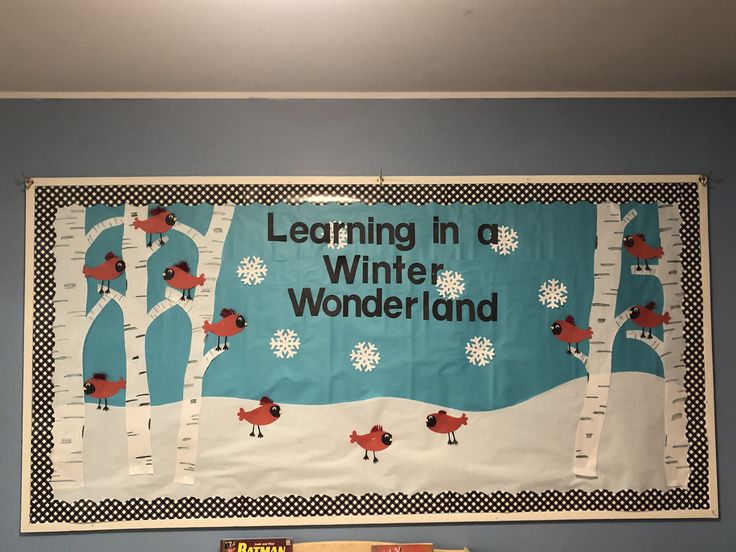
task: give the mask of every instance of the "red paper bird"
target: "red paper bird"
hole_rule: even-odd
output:
[[[221,320],[213,324],[207,321],[205,321],[202,327],[206,335],[210,332],[218,337],[218,344],[216,350],[221,350],[220,343],[220,338],[224,336],[225,340],[223,349],[228,351],[227,338],[235,335],[241,332],[248,325],[243,315],[237,313],[232,309],[225,308],[220,311]]]
[[[110,293],[110,281],[118,278],[125,270],[126,266],[122,258],[109,251],[105,256],[105,261],[95,267],[83,266],[83,275],[87,278],[92,278],[101,282],[99,293]],[[103,292],[104,284],[107,280],[108,289]]]
[[[264,396],[260,400],[259,406],[252,410],[246,411],[242,408],[239,409],[238,416],[240,421],[246,421],[253,425],[250,436],[255,437],[255,427],[258,426],[258,438],[262,438],[261,425],[268,425],[276,421],[281,416],[281,410],[280,406],[272,401],[268,396]]]
[[[147,234],[147,246],[151,248],[152,244],[153,234],[159,234],[159,244],[163,246],[165,243],[162,238],[163,233],[167,232],[173,227],[177,220],[176,216],[172,212],[160,207],[155,207],[149,211],[149,219],[140,220],[136,216],[133,222],[134,229],[141,229]]]
[[[103,373],[95,373],[92,377],[87,380],[84,385],[84,394],[98,399],[98,411],[101,407],[101,402],[104,398],[105,404],[103,411],[108,411],[108,404],[107,399],[117,393],[122,389],[126,389],[126,381],[121,377],[117,382],[107,381],[107,375]]]
[[[365,449],[364,460],[369,460],[368,451],[371,451],[373,455],[373,462],[378,463],[375,452],[384,450],[392,444],[392,436],[389,432],[384,432],[382,426],[378,425],[374,425],[369,433],[359,435],[354,430],[350,436],[350,443],[358,443],[361,448]]]
[[[437,413],[431,414],[426,418],[426,425],[432,432],[448,435],[448,445],[458,445],[455,435],[455,431],[463,425],[467,425],[468,419],[464,413],[459,417],[450,416],[445,410],[439,410]]]
[[[648,260],[656,258],[662,258],[663,254],[663,247],[653,247],[646,243],[646,239],[644,234],[626,235],[623,241],[624,248],[637,259],[637,271],[641,271],[640,259],[644,259],[646,271],[651,269],[648,264]]]
[[[568,344],[567,354],[572,354],[570,346],[574,342],[576,346],[576,353],[579,353],[579,342],[590,339],[593,334],[591,327],[584,329],[576,327],[574,318],[570,314],[563,320],[557,320],[551,325],[550,330],[557,339]]]
[[[190,273],[190,269],[186,261],[181,261],[172,266],[166,268],[163,274],[163,278],[168,286],[174,289],[180,290],[182,293],[180,300],[191,299],[191,290],[198,285],[201,286],[205,283],[205,275],[200,273],[199,277],[195,276]]]
[[[661,315],[653,311],[656,306],[655,301],[651,301],[644,306],[635,306],[630,309],[630,319],[638,326],[642,328],[641,338],[652,338],[652,328],[657,327],[663,324],[668,324],[670,321],[670,316],[667,311]],[[649,328],[649,334],[645,335],[645,328]]]

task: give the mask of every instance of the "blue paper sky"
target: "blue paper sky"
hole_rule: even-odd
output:
[[[281,403],[324,404],[386,396],[408,398],[467,411],[497,409],[523,401],[586,373],[580,361],[564,353],[567,347],[552,336],[549,325],[571,313],[580,327],[587,327],[592,296],[596,209],[592,203],[500,205],[314,205],[238,206],[226,241],[217,289],[214,319],[222,307],[231,307],[245,315],[249,327],[229,341],[231,349],[217,358],[208,369],[203,384],[204,395],[257,399],[266,394]],[[498,293],[498,322],[422,321],[416,306],[413,319],[295,316],[286,290],[327,287],[327,293],[365,295],[382,286],[385,295],[420,297],[427,290],[433,299],[439,297],[434,285],[391,284],[330,284],[322,257],[327,253],[333,260],[339,255],[368,255],[371,260],[392,262],[400,254],[405,262],[438,263],[463,274],[466,286],[463,297],[478,302]],[[390,245],[350,245],[338,251],[314,243],[268,242],[266,233],[268,212],[274,213],[276,230],[284,234],[293,222],[366,221],[370,215],[378,222],[415,222],[416,248],[403,252]],[[191,339],[190,323],[182,310],[174,307],[150,326],[145,348],[152,404],[159,405],[181,400],[183,378]],[[112,303],[97,319],[85,340],[84,377],[103,370],[113,380],[125,375],[125,362],[121,310]],[[150,258],[148,307],[163,299],[165,284],[161,276],[165,267],[184,259],[198,275],[197,250],[187,236],[171,230],[168,244]],[[624,252],[617,313],[630,305],[663,300],[658,279],[630,275],[630,267],[636,260]],[[614,370],[662,374],[659,358],[645,345],[625,338],[622,330],[614,343]],[[519,235],[519,248],[503,257],[477,241],[477,227],[484,222],[512,227]],[[657,205],[623,204],[623,214],[634,206],[640,214],[627,228],[627,233],[645,233],[649,242],[658,246]],[[269,340],[277,329],[295,329],[302,345],[294,359],[279,359],[270,351]],[[378,347],[382,359],[373,372],[359,372],[350,364],[350,350],[360,341],[370,341]],[[264,283],[246,287],[236,275],[237,265],[244,256],[259,256],[269,268]],[[569,298],[563,308],[546,309],[537,299],[540,284],[553,277],[566,284]],[[475,335],[491,339],[496,355],[487,366],[474,366],[465,358],[465,343]],[[107,251],[120,252],[122,229],[118,227],[105,232],[87,251],[88,264],[99,264]],[[174,205],[170,207],[181,221],[206,232],[213,207]],[[432,216],[460,225],[460,244],[432,245]],[[122,214],[122,207],[97,207],[87,209],[87,228],[110,216]],[[98,299],[95,282],[89,282],[88,309]],[[124,294],[126,281],[122,277],[111,286]],[[125,398],[120,392],[109,404],[121,406]]]

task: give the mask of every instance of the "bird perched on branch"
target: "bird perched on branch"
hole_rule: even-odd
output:
[[[642,328],[641,338],[645,338],[652,339],[652,328],[657,327],[663,324],[668,324],[670,321],[670,315],[667,311],[661,315],[653,311],[657,304],[653,301],[651,301],[644,306],[636,305],[629,310],[630,318],[634,324]],[[645,331],[649,327],[648,336]]]
[[[202,327],[206,335],[212,333],[218,337],[218,343],[215,350],[221,350],[220,343],[220,338],[223,337],[225,338],[223,349],[228,351],[227,338],[238,334],[247,326],[247,322],[242,314],[238,314],[234,309],[224,308],[220,312],[221,320],[215,323],[205,321]]]
[[[86,381],[83,388],[85,394],[98,399],[98,405],[97,410],[101,409],[101,402],[104,398],[105,404],[103,411],[109,411],[107,399],[118,393],[121,389],[125,389],[126,385],[125,379],[121,377],[117,382],[113,381],[108,381],[106,373],[94,373],[93,376]]]
[[[83,267],[83,275],[87,278],[91,278],[101,282],[99,294],[110,293],[110,281],[116,279],[125,271],[126,265],[122,258],[112,252],[108,252],[104,258],[104,262],[96,266],[92,267],[85,265]],[[103,292],[105,280],[107,283],[107,290]]]
[[[160,206],[151,209],[149,212],[149,218],[140,221],[136,216],[132,224],[135,229],[141,229],[147,234],[147,247],[152,247],[152,241],[154,233],[159,235],[159,244],[163,246],[165,243],[163,239],[163,234],[169,231],[176,223],[177,219],[174,213]]]
[[[392,435],[384,431],[381,425],[374,425],[369,433],[360,435],[354,430],[350,436],[350,443],[356,443],[365,450],[364,460],[369,460],[368,451],[371,451],[373,455],[373,462],[377,464],[378,460],[375,453],[387,449],[392,443]]]
[[[572,355],[571,344],[575,343],[576,349],[575,353],[580,353],[579,346],[579,342],[587,340],[591,338],[593,333],[591,328],[583,329],[576,326],[574,318],[570,314],[563,320],[557,320],[550,326],[550,330],[555,337],[568,345],[567,353]]]
[[[662,258],[664,252],[662,247],[654,247],[648,244],[644,234],[639,233],[625,236],[623,242],[624,248],[637,259],[637,271],[641,271],[640,261],[642,258],[645,262],[645,268],[647,271],[652,270],[648,264],[648,260]]]
[[[463,425],[467,425],[468,419],[464,413],[459,417],[450,416],[445,410],[439,410],[438,412],[428,415],[426,419],[426,425],[432,432],[448,435],[448,445],[457,445],[458,442],[455,436],[455,431]]]
[[[268,425],[276,421],[281,415],[281,410],[280,405],[276,404],[268,396],[264,396],[260,400],[259,406],[252,410],[246,411],[242,408],[239,409],[238,416],[240,421],[246,421],[253,425],[250,436],[255,437],[255,428],[258,427],[258,438],[264,438],[261,429],[261,425]]]
[[[198,286],[204,285],[206,279],[203,273],[198,276],[191,275],[189,265],[185,260],[178,263],[166,268],[163,274],[163,278],[167,285],[172,288],[183,292],[180,300],[191,299],[191,290]]]

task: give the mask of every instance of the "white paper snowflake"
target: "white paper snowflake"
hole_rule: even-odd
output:
[[[458,272],[449,270],[444,270],[438,274],[436,286],[438,292],[442,298],[451,299],[456,299],[465,291],[465,284],[462,274]]]
[[[495,356],[495,350],[492,343],[488,338],[484,337],[475,336],[466,344],[465,349],[466,355],[469,362],[474,365],[480,366],[484,366],[490,362]]]
[[[258,257],[244,257],[237,267],[237,275],[245,285],[256,285],[261,283],[265,279],[268,269],[264,262]]]
[[[494,252],[504,255],[508,255],[515,251],[518,247],[518,234],[514,229],[506,226],[500,226],[498,229],[498,236],[497,243],[491,243],[490,245]]]
[[[328,248],[338,250],[346,247],[347,243],[347,230],[344,226],[340,228],[336,236],[333,235],[334,224],[342,221],[330,221],[330,240],[327,245]]]
[[[291,358],[295,356],[300,347],[300,340],[297,333],[293,330],[289,329],[281,329],[274,332],[274,337],[270,339],[270,347],[273,352],[273,354],[279,358]]]
[[[555,309],[565,304],[567,300],[567,286],[555,279],[550,279],[540,285],[538,297],[540,302],[549,309]]]
[[[380,355],[377,348],[373,343],[367,342],[360,342],[351,350],[350,357],[353,365],[356,370],[361,371],[370,372],[376,367],[380,360]]]

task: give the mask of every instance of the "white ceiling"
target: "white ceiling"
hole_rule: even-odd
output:
[[[209,0],[0,0],[0,93],[6,96],[19,92],[136,92],[239,93],[256,95],[309,93],[454,92],[464,95],[516,91],[720,91],[736,91],[736,2],[732,0]]]

